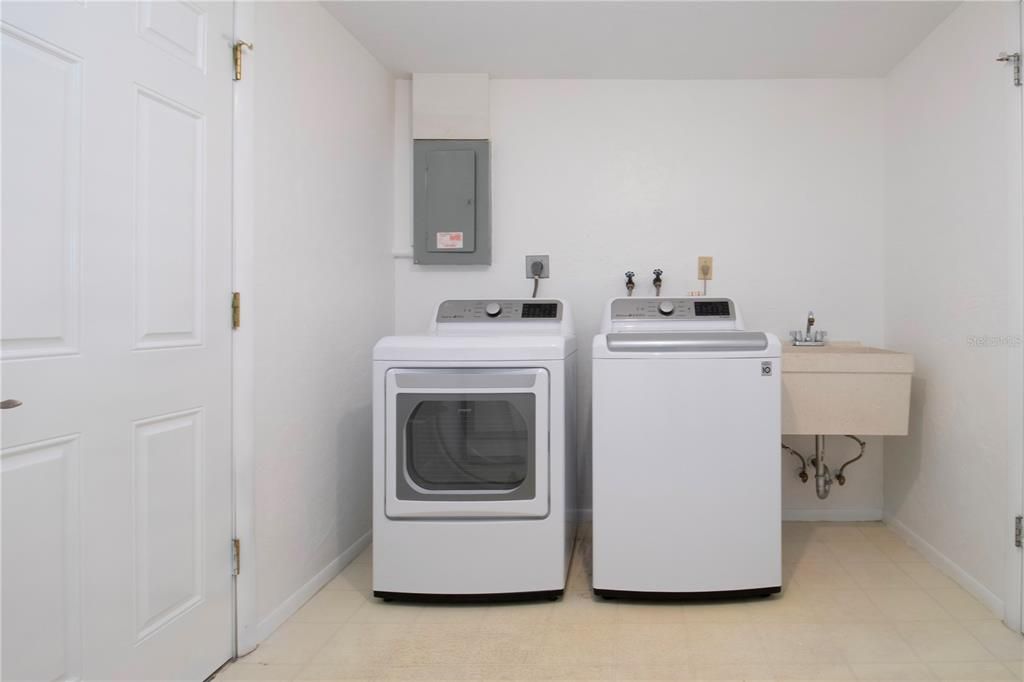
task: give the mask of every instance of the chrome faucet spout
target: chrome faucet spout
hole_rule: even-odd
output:
[[[807,319],[806,330],[805,336],[810,340],[811,336],[811,330],[815,323],[815,317],[813,311],[809,311]]]

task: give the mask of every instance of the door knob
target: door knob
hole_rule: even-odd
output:
[[[4,410],[16,408],[24,404],[20,401],[15,399],[9,399],[0,401],[0,409]]]

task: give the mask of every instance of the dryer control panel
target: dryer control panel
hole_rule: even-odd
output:
[[[563,305],[557,300],[517,299],[498,299],[482,300],[445,300],[437,308],[436,323],[472,323],[517,322],[528,321],[532,322],[553,321],[562,321]]]
[[[642,320],[735,320],[735,311],[731,300],[723,298],[662,298],[621,298],[611,301],[611,317],[613,321]]]

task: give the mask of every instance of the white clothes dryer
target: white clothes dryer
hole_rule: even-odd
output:
[[[575,535],[576,454],[575,449],[575,338],[570,308],[561,300],[522,300],[446,300],[438,305],[428,335],[384,337],[373,352],[374,485],[373,498],[373,591],[383,599],[474,600],[551,597],[563,594]]]

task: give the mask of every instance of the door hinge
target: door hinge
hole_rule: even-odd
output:
[[[237,538],[232,538],[232,575],[236,576],[240,574],[240,540]]]
[[[997,58],[997,62],[1010,63],[1013,67],[1013,77],[1014,85],[1019,87],[1022,86],[1022,66],[1021,62],[1022,58],[1020,52],[1009,53],[1003,52]]]
[[[240,326],[240,292],[233,292],[231,305],[232,315],[232,328],[237,330]]]
[[[242,80],[242,51],[243,47],[252,50],[253,48],[253,44],[248,42],[239,40],[233,44],[234,81],[238,81]]]
[[[1024,516],[1015,516],[1015,547],[1020,548],[1024,547]]]

